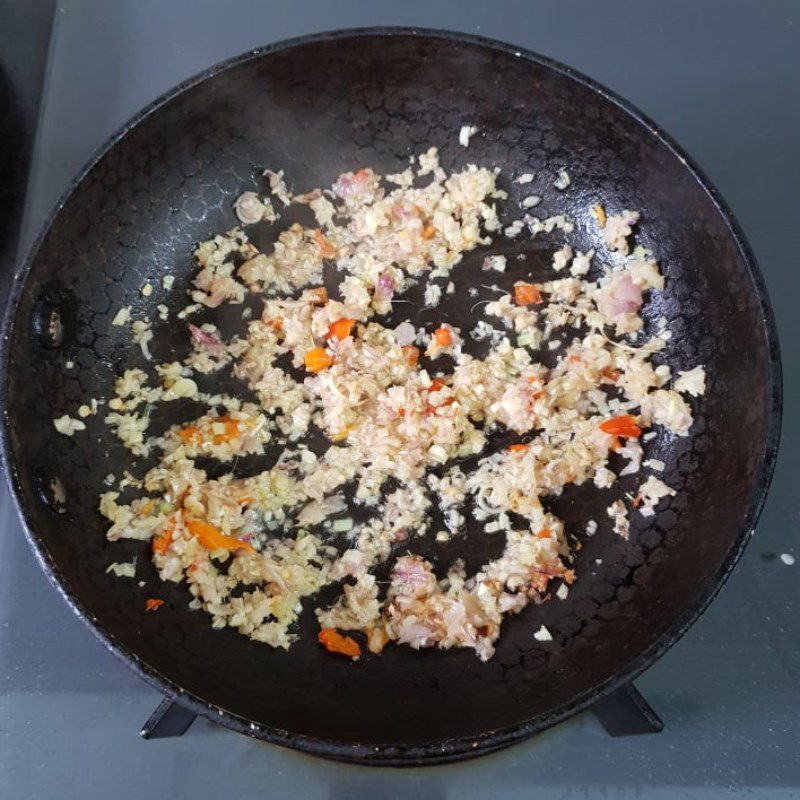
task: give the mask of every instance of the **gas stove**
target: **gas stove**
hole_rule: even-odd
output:
[[[792,413],[792,390],[798,390],[797,347],[800,335],[794,230],[800,209],[793,182],[784,180],[800,162],[800,110],[791,90],[800,48],[789,0],[737,11],[715,3],[630,6],[622,0],[578,3],[565,15],[563,3],[499,0],[489,8],[471,0],[456,5],[304,2],[229,0],[224,3],[76,0],[57,3],[21,231],[23,250],[80,166],[119,125],[160,93],[211,64],[258,45],[316,30],[364,25],[399,24],[458,29],[511,41],[575,66],[629,98],[673,134],[708,172],[739,218],[761,264],[774,303],[783,342],[788,412],[775,482],[753,542],[716,601],[691,631],[636,683],[655,712],[632,689],[595,715],[583,714],[512,749],[459,765],[410,770],[364,768],[330,763],[252,741],[200,719],[192,725],[109,654],[77,620],[47,582],[28,549],[5,486],[0,489],[0,733],[0,785],[14,798],[63,797],[217,796],[221,791],[281,797],[486,797],[490,792],[513,798],[541,791],[552,797],[728,797],[784,798],[800,796],[800,582],[790,556],[798,552],[798,495],[790,479],[800,473],[800,424]],[[0,30],[0,67],[9,58],[29,76],[38,69],[15,55]],[[644,737],[606,735],[658,729],[660,716],[665,730]],[[32,24],[16,26],[19,39],[34,31]],[[625,15],[624,36],[615,21]]]

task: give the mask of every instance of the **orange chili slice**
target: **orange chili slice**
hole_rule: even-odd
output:
[[[336,338],[340,341],[351,335],[355,322],[353,319],[342,318],[331,324],[329,328],[328,339]]]
[[[221,549],[234,551],[240,549],[246,550],[254,553],[254,549],[249,543],[233,537],[222,534],[220,530],[210,523],[201,520],[193,519],[189,519],[185,524],[191,535],[195,536],[203,547],[210,551]]]
[[[333,628],[324,628],[319,632],[318,640],[329,652],[342,654],[354,659],[360,658],[361,654],[361,649],[358,643],[350,637],[341,635]]]
[[[148,598],[145,602],[145,610],[148,612],[152,612],[158,610],[159,607],[163,605],[165,601],[161,599],[155,598]]]
[[[514,286],[514,295],[515,301],[518,305],[523,306],[534,304],[539,304],[543,302],[539,288],[535,284],[521,283]]]
[[[320,347],[315,347],[307,351],[304,358],[305,368],[312,373],[317,373],[329,368],[333,363],[333,357],[324,349]]]
[[[202,440],[202,436],[199,429],[196,426],[190,425],[179,431],[178,435],[185,445],[190,443],[199,444]]]
[[[610,435],[636,438],[640,436],[642,431],[638,426],[634,417],[630,415],[624,414],[607,420],[600,424],[600,430]]]
[[[517,444],[512,444],[507,447],[508,451],[513,452],[523,452],[527,450],[529,445],[522,443],[515,443]]]
[[[444,327],[439,327],[434,333],[434,337],[439,346],[446,347],[452,344],[452,336],[450,330]]]
[[[175,515],[171,514],[168,518],[161,533],[153,538],[152,543],[152,549],[154,553],[164,554],[171,544],[175,525]]]
[[[427,403],[426,410],[426,414],[434,413],[436,409],[451,405],[454,401],[454,397],[446,397],[435,407]],[[438,392],[447,385],[441,378],[434,378],[431,383],[430,387],[428,389],[428,394]]]

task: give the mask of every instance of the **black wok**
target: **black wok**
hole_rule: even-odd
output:
[[[510,744],[581,710],[645,669],[694,623],[729,574],[754,528],[772,473],[780,424],[780,362],[771,309],[754,258],[724,203],[695,166],[664,133],[626,103],[574,71],[528,52],[469,36],[404,30],[375,30],[324,34],[264,48],[213,68],[155,102],[115,135],[70,187],[20,270],[7,315],[3,347],[3,456],[26,533],[44,570],[75,611],[113,651],[162,693],[235,730],[312,753],[372,763],[422,763],[466,757]],[[577,487],[554,505],[573,531],[590,517],[602,523],[576,556],[577,579],[567,600],[530,608],[505,624],[495,658],[482,664],[471,651],[417,652],[399,646],[356,664],[332,657],[315,643],[313,614],[304,615],[299,642],[288,652],[272,650],[229,631],[213,631],[206,616],[188,611],[185,586],[158,586],[167,603],[156,615],[141,612],[156,577],[140,542],[107,543],[96,500],[104,477],[130,466],[129,456],[95,416],[88,420],[88,432],[69,438],[55,434],[51,420],[92,397],[111,396],[115,375],[144,362],[127,329],[110,324],[122,304],[154,321],[156,362],[186,355],[188,338],[173,314],[186,303],[193,244],[235,224],[231,202],[243,190],[260,187],[263,167],[285,168],[289,185],[298,189],[329,184],[340,172],[368,165],[386,173],[434,143],[447,169],[469,161],[502,167],[504,175],[569,167],[572,185],[559,201],[578,222],[577,238],[583,250],[598,245],[584,224],[593,203],[642,211],[639,241],[658,254],[668,285],[647,307],[648,324],[665,315],[675,335],[662,359],[675,370],[706,364],[709,392],[694,407],[696,421],[689,439],[656,438],[646,452],[666,462],[665,480],[680,491],[652,520],[638,520],[627,543],[611,533],[604,510],[614,496]],[[136,556],[146,587],[105,574],[107,564]],[[528,253],[534,272],[548,263],[552,246],[519,241],[507,248]],[[458,546],[477,566],[493,546],[477,531]],[[453,324],[466,324],[475,299],[464,296],[442,310]],[[463,278],[482,285],[479,250],[458,267]],[[481,129],[467,152],[457,144],[457,131],[468,122]],[[542,623],[553,633],[554,643],[543,646],[531,634]],[[161,323],[154,310],[160,302],[171,307],[171,322]],[[511,212],[522,190],[506,180]],[[171,293],[159,288],[166,271],[177,276]],[[66,491],[63,507],[52,496],[55,479]],[[138,290],[148,279],[157,290],[147,299]],[[266,246],[273,231],[255,232],[257,244]],[[549,212],[553,192],[538,211]]]

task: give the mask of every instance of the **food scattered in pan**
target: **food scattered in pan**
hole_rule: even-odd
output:
[[[269,192],[246,191],[233,204],[240,226],[198,245],[190,304],[174,318],[158,305],[161,323],[184,326],[193,350],[185,360],[152,365],[152,326],[122,307],[113,323],[128,326],[149,370],[129,369],[119,376],[105,421],[133,455],[158,461],[141,479],[128,474],[100,499],[100,511],[111,523],[108,540],[141,539],[162,580],[187,585],[191,607],[210,614],[214,628],[231,627],[254,640],[287,650],[295,638],[301,599],[340,582],[339,599],[317,608],[320,645],[353,660],[393,643],[417,648],[469,647],[484,661],[493,655],[504,617],[548,600],[568,598],[575,544],[605,525],[627,539],[632,513],[652,518],[660,502],[676,492],[659,478],[665,462],[644,456],[642,444],[661,431],[664,438],[688,436],[693,418],[687,396],[702,396],[706,379],[701,365],[676,375],[655,357],[669,346],[670,330],[662,318],[645,334],[641,310],[665,285],[654,255],[635,243],[639,213],[597,205],[585,211],[597,247],[582,253],[574,244],[575,222],[565,214],[535,216],[543,196],[555,203],[569,194],[573,179],[562,165],[511,176],[474,164],[447,174],[432,147],[401,173],[381,176],[368,167],[340,175],[331,188],[292,196],[281,172],[266,171]],[[568,531],[548,506],[569,485],[592,484],[603,493],[622,476],[645,473],[636,492],[608,502],[608,521],[587,519],[582,530]],[[501,554],[470,574],[457,556],[438,575],[431,561],[415,553],[422,540],[449,550],[475,535],[506,537]],[[469,328],[447,310],[449,297],[474,296],[476,287],[459,282],[459,264],[479,247],[491,301],[476,302]],[[154,406],[192,401],[204,410],[156,437],[148,432]],[[536,239],[553,248],[546,279],[533,281],[525,254],[508,248]],[[209,394],[199,388],[206,376],[225,371],[239,382],[241,393]],[[223,306],[246,320],[246,334],[224,338],[213,316]],[[267,469],[244,475],[236,462],[278,446],[281,454]],[[247,235],[247,227],[266,225],[279,232],[269,250],[261,252]],[[86,424],[65,414],[54,421],[59,434],[81,436]],[[432,324],[414,325],[410,294],[438,317]],[[497,206],[511,204],[503,185],[523,190],[517,214],[505,207],[501,225]],[[302,206],[314,224],[282,224],[283,215]],[[533,615],[530,638],[549,643],[552,634]],[[458,134],[464,148],[478,131],[467,125]],[[173,288],[170,276],[141,294]],[[131,577],[131,565],[110,565],[119,577]],[[149,598],[146,610],[157,611],[161,599]],[[80,416],[98,413],[95,401]]]

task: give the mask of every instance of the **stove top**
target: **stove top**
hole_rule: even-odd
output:
[[[800,167],[800,109],[792,83],[800,50],[796,6],[788,0],[745,7],[734,14],[721,2],[629,5],[621,0],[574,3],[567,14],[558,0],[530,3],[499,0],[489,8],[476,0],[448,6],[409,0],[401,5],[351,1],[342,3],[228,0],[223,4],[149,0],[76,0],[57,3],[21,238],[26,247],[52,205],[92,152],[127,118],[166,89],[213,63],[267,42],[330,28],[393,23],[457,29],[511,41],[568,63],[617,90],[666,127],[707,171],[737,215],[762,266],[775,307],[784,349],[787,418],[775,482],[753,542],[717,600],[689,633],[636,683],[666,725],[661,734],[611,738],[592,714],[584,714],[507,751],[463,764],[412,770],[362,768],[325,762],[241,737],[200,719],[180,738],[141,740],[138,732],[161,698],[109,654],[70,612],[40,572],[24,540],[4,485],[0,490],[0,782],[14,798],[63,797],[216,797],[222,791],[294,798],[484,797],[490,792],[513,798],[544,792],[549,797],[675,798],[702,797],[790,798],[800,796],[800,565],[786,565],[780,555],[798,553],[798,495],[791,478],[800,473],[800,425],[792,401],[799,389],[796,240]],[[0,67],[15,56],[0,31]]]

